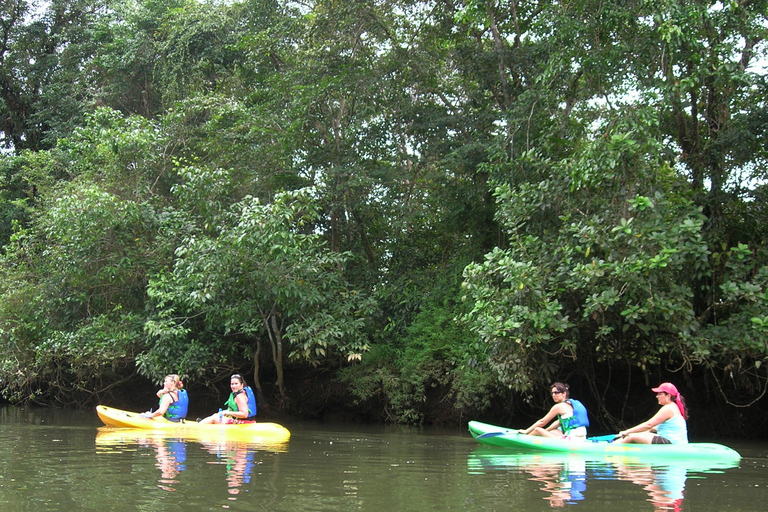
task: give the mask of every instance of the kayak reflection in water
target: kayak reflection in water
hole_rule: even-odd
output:
[[[676,511],[680,510],[683,502],[685,485],[687,477],[686,467],[672,464],[668,466],[634,465],[617,466],[618,478],[622,480],[626,480],[638,485],[648,492],[649,500],[654,506],[654,511],[658,512],[671,510]]]
[[[682,396],[674,385],[670,383],[663,383],[656,388],[651,388],[656,394],[657,400],[661,408],[652,418],[645,422],[620,432],[614,443],[665,444],[687,444],[688,440],[686,419],[688,415],[684,400]]]
[[[627,485],[617,485],[606,482],[630,482],[639,486],[647,493],[646,500],[653,504],[655,511],[681,511],[683,505],[687,476],[702,482],[713,473],[723,473],[725,469],[739,469],[739,459],[686,458],[657,459],[655,455],[643,455],[642,450],[627,452],[623,450],[610,454],[581,454],[568,451],[563,453],[501,450],[494,446],[480,446],[468,455],[467,466],[471,475],[483,475],[498,471],[521,475],[534,475],[529,480],[541,483],[539,489],[548,493],[543,497],[551,507],[561,507],[591,500],[615,502],[616,505],[636,502],[641,493],[636,488],[630,496]],[[602,483],[591,492],[587,493],[588,481]]]
[[[587,478],[585,460],[574,460],[559,464],[531,466],[525,469],[534,477],[529,480],[545,483],[541,489],[549,494],[545,498],[549,503],[550,507],[557,508],[584,500]]]
[[[650,464],[624,463],[616,463],[608,464],[591,461],[592,478],[604,480],[606,479],[631,482],[643,488],[648,494],[648,501],[652,503],[656,512],[671,510],[676,511],[680,510],[683,500],[687,471],[684,465],[655,466]],[[548,492],[546,498],[551,508],[559,508],[584,500],[587,486],[587,466],[585,460],[571,457],[559,464],[529,466],[524,469],[534,477],[529,480],[545,483],[541,490]]]
[[[215,455],[226,464],[226,478],[228,485],[228,493],[232,495],[239,494],[241,485],[250,483],[252,471],[255,465],[254,458],[256,450],[250,447],[246,444],[238,443],[203,443],[203,445],[208,452]]]
[[[184,441],[180,440],[169,440],[165,441],[157,439],[151,443],[156,451],[156,462],[155,466],[161,471],[161,476],[158,487],[167,491],[175,491],[176,489],[170,486],[178,483],[177,477],[180,472],[186,470],[186,445]]]
[[[552,398],[555,403],[545,416],[526,429],[517,430],[521,434],[585,441],[587,437],[587,427],[589,423],[587,410],[580,401],[570,398],[568,385],[557,381],[550,388]]]

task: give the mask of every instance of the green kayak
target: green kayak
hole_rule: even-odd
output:
[[[729,459],[737,460],[741,458],[738,452],[726,446],[713,443],[696,443],[659,445],[611,443],[607,438],[592,438],[585,441],[571,441],[520,434],[515,430],[474,421],[469,421],[469,430],[472,436],[480,443],[484,445],[512,448],[522,451],[592,454],[663,457],[672,458]]]

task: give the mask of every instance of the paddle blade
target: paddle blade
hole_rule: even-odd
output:
[[[511,433],[513,433],[513,431],[503,431],[501,432],[488,432],[480,435],[476,437],[478,439],[490,437],[493,437],[505,435]]]
[[[616,434],[610,434],[608,435],[590,437],[587,439],[593,442],[611,442],[620,437]]]

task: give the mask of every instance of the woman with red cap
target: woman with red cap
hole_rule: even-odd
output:
[[[613,442],[622,443],[659,444],[687,444],[688,440],[686,418],[687,420],[687,410],[682,396],[674,385],[670,383],[663,383],[656,388],[651,389],[656,393],[657,401],[661,407],[657,413],[649,420],[626,430],[619,432],[619,437]]]

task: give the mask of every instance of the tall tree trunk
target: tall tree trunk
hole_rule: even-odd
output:
[[[254,369],[253,374],[253,383],[259,404],[264,402],[263,391],[260,382],[260,362],[261,342],[258,338],[256,341],[256,349],[253,356]]]
[[[284,380],[282,361],[283,350],[282,341],[282,334],[283,322],[278,320],[277,305],[273,304],[269,312],[259,308],[260,313],[266,329],[272,350],[273,361],[275,365],[277,376],[276,384],[278,387],[281,399],[285,399]],[[255,367],[258,368],[258,362]]]
[[[278,322],[276,314],[271,314],[271,328],[273,339],[273,355],[277,376],[276,384],[279,390],[281,398],[285,398],[284,381],[282,362],[283,351],[282,338],[282,322]]]

